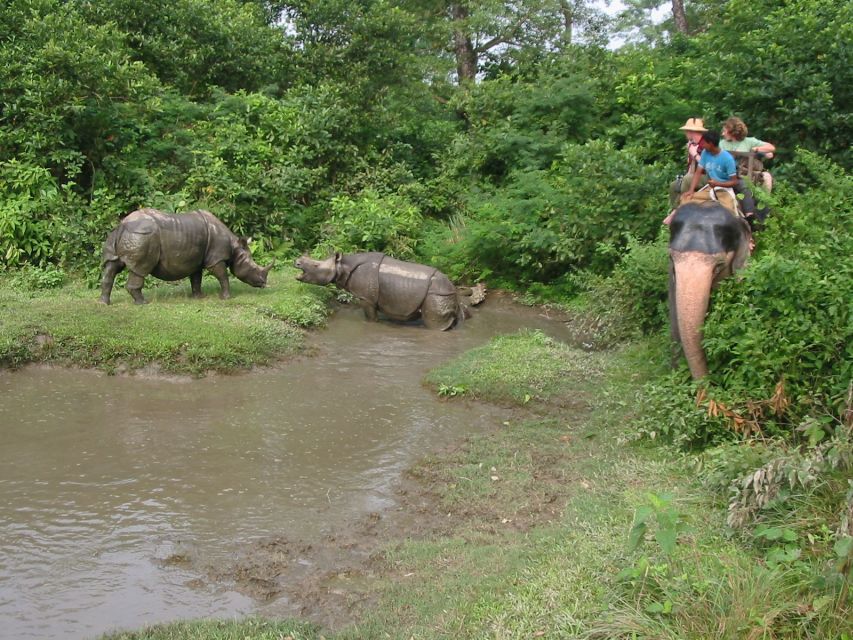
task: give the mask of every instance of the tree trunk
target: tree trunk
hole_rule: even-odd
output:
[[[680,34],[688,35],[688,24],[684,6],[684,0],[672,0],[672,10],[676,29]]]
[[[574,7],[572,3],[566,0],[561,0],[560,5],[564,23],[563,39],[563,43],[567,45],[571,44],[573,35],[574,11]]]
[[[458,83],[474,82],[477,72],[477,57],[467,27],[464,23],[470,15],[467,6],[454,3],[451,7],[451,13],[454,24],[454,49],[457,65]]]

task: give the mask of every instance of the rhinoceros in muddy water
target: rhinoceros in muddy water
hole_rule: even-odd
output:
[[[427,328],[444,330],[449,329],[466,316],[468,307],[483,301],[486,288],[481,284],[472,288],[455,286],[445,274],[430,266],[401,261],[377,252],[350,254],[337,253],[320,262],[304,255],[296,260],[295,266],[303,271],[296,279],[302,282],[320,285],[332,284],[353,294],[358,300],[369,320],[377,320],[379,311],[391,320],[406,321],[421,318]]]
[[[104,270],[101,282],[100,303],[110,304],[110,297],[116,275],[126,267],[130,273],[126,287],[136,304],[145,304],[141,291],[146,276],[150,274],[160,279],[171,281],[189,277],[193,296],[200,297],[203,270],[207,269],[217,278],[221,287],[220,298],[225,299],[231,297],[227,269],[242,281],[255,287],[265,287],[268,273],[273,264],[262,268],[252,260],[247,239],[238,237],[222,222],[208,211],[199,210],[179,215],[169,214],[150,208],[144,208],[128,214],[106,239],[103,249]]]

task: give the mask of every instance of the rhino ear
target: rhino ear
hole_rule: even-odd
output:
[[[335,252],[334,256],[336,264],[341,262],[342,257],[342,253],[340,252]]]

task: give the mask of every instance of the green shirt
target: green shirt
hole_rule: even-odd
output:
[[[721,149],[731,152],[731,151],[740,152],[750,152],[753,148],[767,144],[767,143],[756,138],[752,137],[747,137],[741,141],[731,140],[733,141],[721,140],[719,145]]]

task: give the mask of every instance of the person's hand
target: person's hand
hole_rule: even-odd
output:
[[[717,181],[713,179],[709,179],[707,183],[710,187],[716,187],[720,186],[720,183]]]

